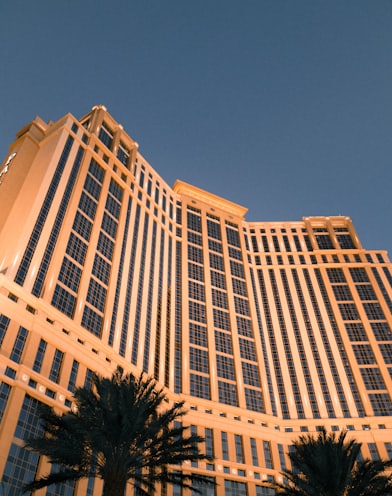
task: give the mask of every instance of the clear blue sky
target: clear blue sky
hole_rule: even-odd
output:
[[[69,111],[80,118],[94,105],[102,103],[140,145],[140,151],[170,185],[178,178],[248,207],[247,220],[300,220],[302,216],[343,214],[351,217],[366,248],[392,250],[391,212],[392,154],[392,0],[76,0],[3,0],[0,5],[0,156],[5,156],[16,132],[36,115],[54,121]]]

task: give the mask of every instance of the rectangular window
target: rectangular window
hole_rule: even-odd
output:
[[[190,373],[190,394],[193,396],[206,399],[210,399],[210,393],[209,378],[207,377],[192,373]]]
[[[215,347],[217,351],[231,355],[233,354],[231,338],[230,334],[228,333],[217,330],[215,330]]]
[[[217,354],[216,357],[217,369],[217,373],[218,377],[220,377],[231,380],[235,381],[234,361],[232,357],[228,357],[224,355]]]
[[[57,383],[59,382],[62,363],[63,361],[64,353],[57,349],[56,348],[55,352],[50,372],[49,377],[50,380]]]
[[[42,340],[41,338],[40,342],[36,355],[36,357],[33,366],[33,370],[36,372],[40,372],[42,365],[47,345],[46,341]]]
[[[363,268],[353,267],[355,268],[350,268],[349,271],[354,282],[358,283],[359,282],[370,282],[367,274],[365,269]]]
[[[98,136],[101,141],[106,147],[110,149],[112,145],[113,139],[113,131],[103,122],[99,132]]]
[[[100,232],[97,248],[97,250],[109,260],[112,260],[114,248],[114,243],[107,235],[102,232]]]
[[[380,372],[378,368],[361,368],[360,371],[367,391],[368,390],[385,390],[386,388],[385,383]]]
[[[207,347],[207,334],[206,327],[191,322],[189,325],[189,338],[191,343],[194,344],[204,347]]]
[[[128,162],[130,154],[130,151],[126,145],[121,141],[120,141],[117,152],[117,157],[123,165],[128,166]]]
[[[87,306],[85,306],[82,319],[81,325],[88,330],[97,337],[101,337],[102,327],[103,321],[103,317],[93,310]]]
[[[198,371],[204,373],[209,373],[208,356],[208,352],[199,348],[195,348],[191,346],[189,349],[190,356],[189,354],[190,368],[191,370]]]
[[[85,260],[87,249],[87,244],[78,237],[73,233],[71,232],[66,251],[67,254],[81,265],[83,266]]]
[[[228,437],[227,433],[222,431],[221,434],[221,441],[222,455],[222,459],[228,461],[229,459]]]
[[[232,480],[226,480],[224,481],[225,491],[225,496],[247,496],[247,493],[246,484],[241,482],[237,482]]]
[[[274,469],[273,468],[271,449],[271,446],[269,441],[263,441],[263,444],[264,460],[266,468]]]
[[[71,371],[68,384],[68,390],[72,392],[75,390],[76,383],[78,371],[79,369],[79,362],[78,362],[75,360],[73,360]]]
[[[74,292],[77,293],[82,272],[81,268],[75,265],[71,260],[66,257],[64,257],[61,268],[59,274],[59,279],[63,284]]]
[[[72,228],[74,231],[87,241],[89,241],[91,233],[92,227],[92,222],[78,210],[75,216],[74,222]]]
[[[87,294],[87,301],[96,308],[102,312],[104,311],[106,297],[107,289],[103,286],[93,279],[91,279],[90,282]]]
[[[241,435],[236,435],[234,436],[235,442],[236,462],[239,463],[244,463],[243,443]]]
[[[92,220],[94,220],[96,212],[97,206],[97,202],[90,197],[84,192],[82,192],[79,203],[78,208],[88,217]]]
[[[237,393],[236,387],[235,384],[219,380],[218,383],[219,401],[222,403],[234,406],[238,406]]]
[[[242,362],[242,367],[244,382],[245,384],[257,387],[261,387],[259,375],[259,369],[257,365],[250,363],[246,362]]]
[[[109,215],[105,212],[104,213],[101,227],[103,231],[105,231],[111,238],[115,239],[116,237],[118,224],[116,220],[115,220]]]
[[[208,236],[212,238],[217,240],[221,240],[221,233],[220,226],[219,224],[208,219],[207,220],[207,226]]]
[[[111,265],[98,254],[96,254],[94,259],[94,263],[92,271],[92,274],[95,276],[106,285],[108,284],[110,275]]]
[[[10,359],[16,363],[20,363],[24,348],[28,335],[28,331],[24,327],[20,326],[15,340],[13,348],[10,355]]]
[[[201,217],[190,212],[187,212],[187,224],[189,229],[196,232],[200,233],[202,232],[201,223]]]
[[[57,284],[54,292],[51,304],[56,308],[66,315],[72,318],[73,316],[76,303],[76,297],[64,288]]]
[[[254,438],[250,438],[251,451],[252,457],[252,462],[253,466],[257,466],[259,465],[257,449],[256,441]]]
[[[204,433],[205,441],[205,448],[206,448],[205,452],[208,457],[214,457],[214,453],[213,434],[213,430],[209,428],[205,428],[205,435]]]

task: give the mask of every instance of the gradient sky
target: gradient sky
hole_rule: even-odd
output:
[[[364,246],[369,249],[392,249],[391,213],[392,155],[392,0],[97,0],[1,0],[0,5],[0,156],[5,157],[16,132],[38,114],[45,120],[56,120],[69,111],[79,118],[97,104],[103,104],[140,146],[139,151],[170,185],[178,178],[249,208],[247,220],[299,220],[305,215],[346,215],[352,218]]]

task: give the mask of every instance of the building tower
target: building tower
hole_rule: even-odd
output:
[[[215,496],[258,496],[271,494],[261,483],[276,477],[287,466],[289,445],[300,433],[317,431],[322,426],[337,431],[347,429],[362,444],[365,458],[392,457],[392,271],[386,252],[364,250],[349,217],[308,217],[296,222],[247,222],[244,207],[178,180],[171,188],[138,152],[138,145],[101,105],[79,120],[68,114],[55,123],[36,118],[19,132],[0,170],[0,471],[6,496],[20,495],[20,487],[38,471],[50,471],[48,463],[23,448],[23,441],[39,430],[37,407],[41,401],[64,411],[71,407],[74,387],[89,384],[93,372],[109,376],[117,366],[136,373],[145,371],[166,387],[171,401],[185,400],[189,412],[184,421],[205,438],[205,449],[216,461],[181,468],[216,478]],[[101,495],[100,481],[84,480],[75,487],[47,488],[46,495]],[[179,488],[167,487],[159,492],[168,496],[180,496]]]

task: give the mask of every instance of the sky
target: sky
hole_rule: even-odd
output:
[[[177,178],[247,207],[249,221],[299,221],[303,216],[342,215],[351,217],[365,248],[392,251],[391,213],[392,153],[392,0],[110,0],[1,0],[0,5],[0,158],[5,157],[16,132],[38,115],[45,120],[56,120],[69,112],[80,118],[96,104],[103,104],[140,146],[139,150],[165,181],[172,185]]]

